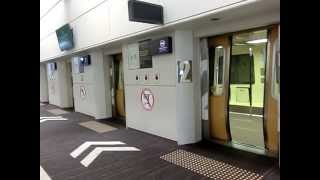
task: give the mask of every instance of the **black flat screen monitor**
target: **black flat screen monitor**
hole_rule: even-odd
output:
[[[150,50],[152,55],[156,55],[167,54],[172,53],[172,38],[170,37],[165,37],[151,41],[150,46]]]
[[[68,50],[72,49],[74,47],[73,36],[73,32],[68,23],[57,30],[56,29],[56,33],[59,45],[61,51]]]
[[[80,57],[80,61],[83,65],[87,66],[91,65],[91,59],[90,55],[88,55]]]
[[[163,24],[163,7],[160,5],[149,3],[141,1],[129,0],[128,3],[129,17],[129,21],[141,22],[145,23],[156,24]]]

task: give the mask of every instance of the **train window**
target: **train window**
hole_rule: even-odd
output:
[[[217,46],[215,49],[214,66],[214,71],[213,94],[217,96],[223,94],[224,77],[224,73],[225,55],[225,49],[222,47],[224,46]]]

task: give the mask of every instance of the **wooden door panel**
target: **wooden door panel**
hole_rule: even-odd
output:
[[[225,55],[224,61],[225,59],[224,76],[224,86],[222,95],[216,96],[212,94],[214,93],[209,93],[209,116],[210,134],[212,138],[224,141],[228,141],[230,140],[230,136],[228,131],[227,110],[228,89],[227,84],[228,75],[229,54],[230,45],[229,38],[226,34],[222,36],[214,37],[209,39],[208,44],[209,48],[214,48],[218,46],[222,46],[225,50],[224,57]],[[214,63],[211,61],[214,61],[214,57],[210,59],[210,63]],[[208,70],[213,72],[213,69]],[[211,57],[214,54],[210,54]],[[211,86],[210,89],[212,88]]]
[[[210,122],[211,135],[213,138],[221,140],[226,141],[229,139],[228,133],[226,127],[225,107],[225,101],[224,96],[210,96],[209,101],[210,113],[210,117],[209,117],[211,121]]]
[[[278,36],[278,25],[274,25],[271,29],[269,37],[269,45],[268,52],[269,62],[267,65],[267,73],[266,78],[267,76],[266,83],[267,84],[266,91],[266,100],[265,115],[266,119],[265,123],[266,145],[267,149],[272,152],[278,152],[278,134],[277,130],[278,120],[278,103],[276,99],[272,96],[272,73],[273,65],[275,62],[274,56],[273,47]]]

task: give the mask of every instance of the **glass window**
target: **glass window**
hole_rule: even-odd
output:
[[[231,60],[231,69],[232,73],[230,75],[230,84],[248,84],[252,83],[253,84],[255,83],[254,68],[254,60],[253,55],[247,54],[240,54],[238,55],[232,55]],[[250,73],[251,70],[251,75]]]
[[[215,48],[214,65],[214,77],[213,90],[213,94],[216,95],[221,95],[223,94],[224,76],[224,71],[225,57],[224,55],[225,51],[223,47],[224,46],[218,46]]]
[[[232,45],[230,63],[230,73],[229,77],[230,85],[229,91],[230,95],[229,101],[230,105],[247,108],[248,107],[253,107],[261,112],[264,106],[265,75],[265,71],[267,52],[267,45],[268,41],[267,34],[267,29],[261,30],[239,33],[232,35]],[[247,101],[242,101],[245,99]]]

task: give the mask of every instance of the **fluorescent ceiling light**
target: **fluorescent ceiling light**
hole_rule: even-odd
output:
[[[223,46],[219,45],[221,46],[218,46],[215,48],[219,49],[223,48]]]
[[[254,44],[265,43],[268,41],[265,37],[264,39],[260,39],[248,41],[246,43],[250,44]]]

